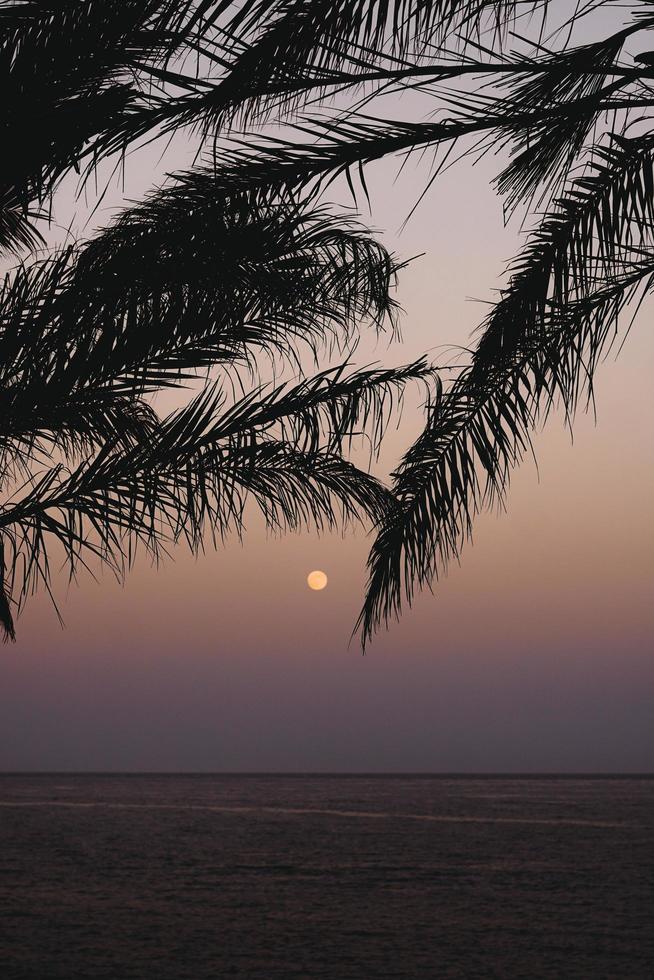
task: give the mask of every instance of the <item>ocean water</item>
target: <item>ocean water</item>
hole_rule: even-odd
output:
[[[51,980],[153,978],[157,980],[215,980],[222,977],[345,980],[387,978],[551,978],[555,980],[654,980],[654,780],[641,778],[478,778],[347,776],[0,775],[0,977],[4,980]]]

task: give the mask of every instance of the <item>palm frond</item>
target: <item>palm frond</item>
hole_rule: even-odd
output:
[[[522,105],[510,106],[502,100],[487,96],[464,97],[458,94],[449,101],[455,105],[450,116],[431,123],[384,119],[353,112],[339,119],[307,118],[295,123],[295,133],[309,138],[305,143],[297,139],[277,139],[270,137],[235,137],[216,147],[206,170],[228,192],[241,191],[262,202],[283,194],[292,195],[302,189],[307,196],[316,195],[338,176],[345,175],[354,194],[356,182],[360,180],[365,195],[364,164],[396,154],[405,156],[417,150],[453,144],[471,138],[492,136],[494,143],[489,142],[486,149],[495,144],[515,138],[518,133],[548,126],[565,128],[582,113],[595,113],[630,105],[628,98],[619,104],[614,98],[615,85],[606,85],[585,101],[556,104],[533,108]]]
[[[447,393],[441,391],[432,404],[425,432],[406,455],[395,476],[393,489],[399,503],[387,515],[372,547],[368,561],[369,577],[365,602],[357,624],[365,645],[381,622],[400,615],[404,598],[411,605],[416,588],[424,588],[458,556],[465,541],[471,537],[474,518],[482,509],[495,505],[503,506],[511,472],[531,448],[531,431],[562,395],[578,398],[580,389],[592,390],[592,378],[598,357],[616,335],[619,314],[634,297],[649,290],[654,282],[654,262],[650,261],[618,283],[585,303],[549,316],[549,336],[525,346],[519,359],[486,376],[483,385],[477,376],[466,372]]]
[[[20,203],[10,191],[4,193],[3,198],[0,202],[0,254],[6,253],[18,256],[23,250],[32,250],[44,243],[44,239],[35,224],[35,220],[39,217],[38,213]]]
[[[3,639],[6,643],[8,640],[15,641],[15,629],[13,617],[10,604],[10,595],[6,589],[6,570],[4,552],[4,543],[0,539],[0,625],[3,630]]]
[[[533,111],[568,105],[571,112],[555,117],[537,119],[534,126],[520,126],[514,137],[514,158],[497,179],[497,188],[505,195],[509,210],[540,189],[544,194],[561,182],[581,152],[596,119],[603,99],[625,87],[631,81],[630,74],[622,74],[614,84],[607,87],[606,82],[616,64],[616,59],[633,28],[621,31],[601,41],[574,48],[539,59],[532,67],[543,72],[516,83],[510,81],[505,85],[509,90],[504,103],[508,113],[517,114],[520,110]]]
[[[352,220],[292,198],[275,199],[274,190],[266,197],[228,187],[219,175],[199,169],[179,176],[175,186],[156,193],[136,208],[130,209],[79,253],[64,304],[79,302],[79,309],[97,309],[97,297],[102,297],[117,322],[129,320],[130,290],[140,311],[149,304],[161,312],[167,300],[174,305],[171,325],[176,324],[173,340],[212,335],[239,342],[238,331],[269,318],[274,324],[287,320],[288,330],[279,329],[280,351],[295,336],[315,337],[336,330],[347,336],[355,324],[368,318],[380,328],[393,317],[394,305],[390,295],[397,268],[395,261],[373,237]],[[156,332],[141,331],[154,346],[144,354],[165,353],[168,335],[160,326]],[[190,317],[184,305],[191,304]]]
[[[654,137],[648,135],[634,139],[614,136],[606,145],[595,145],[587,174],[573,182],[565,195],[556,201],[553,210],[545,216],[511,270],[509,286],[485,324],[474,358],[482,372],[487,362],[511,357],[524,332],[533,329],[547,310],[548,298],[563,308],[568,301],[586,296],[595,281],[611,281],[617,255],[623,245],[628,246],[642,240],[654,220]]]
[[[201,41],[203,30],[194,15],[195,4],[184,0],[85,0],[62,0],[58,3],[3,3],[0,9],[0,70],[4,84],[0,123],[9,153],[5,153],[0,178],[0,227],[4,232],[0,247],[19,249],[32,244],[31,236],[26,238],[25,222],[12,226],[11,215],[49,197],[60,178],[71,169],[79,170],[85,162],[96,163],[103,146],[103,134],[121,128],[124,119],[139,111],[146,94],[140,82],[144,72],[148,80],[184,44]],[[171,80],[180,75],[172,71]]]
[[[364,436],[368,439],[373,456],[378,452],[390,415],[399,410],[404,387],[408,381],[419,380],[428,383],[434,373],[424,358],[403,367],[387,369],[359,369],[347,375],[345,365],[323,371],[294,385],[287,384],[277,387],[258,387],[233,406],[217,425],[217,431],[223,439],[240,433],[267,432],[278,428],[277,438],[291,443],[305,452],[316,452],[321,449],[341,453],[346,443],[349,449],[354,438]]]
[[[206,527],[215,537],[242,530],[244,509],[249,498],[257,504],[271,529],[296,529],[310,525],[322,528],[361,518],[378,523],[391,501],[389,493],[378,481],[343,458],[340,451],[344,439],[372,419],[375,432],[384,427],[393,398],[410,379],[425,379],[430,372],[423,361],[397,370],[364,371],[346,375],[343,368],[295,386],[255,392],[227,409],[220,390],[207,390],[151,430],[147,438],[129,446],[112,441],[69,474],[59,464],[33,480],[27,493],[0,511],[0,531],[11,555],[7,594],[16,593],[18,606],[39,583],[50,584],[50,551],[54,542],[63,550],[72,575],[90,559],[101,559],[121,577],[141,546],[158,558],[169,544],[184,539],[194,550],[200,547]]]
[[[42,262],[20,267],[7,277],[0,295],[0,380],[4,393],[5,414],[0,430],[0,442],[38,432],[40,439],[91,438],[95,426],[98,442],[121,433],[128,439],[145,420],[139,399],[146,391],[187,382],[199,370],[217,365],[250,364],[255,350],[296,362],[303,344],[313,352],[330,343],[342,348],[366,320],[380,329],[393,320],[394,304],[390,292],[397,269],[391,256],[354,222],[341,220],[323,209],[280,203],[257,207],[246,199],[216,193],[211,179],[200,174],[130,210],[83,249],[70,249]],[[137,399],[137,419],[127,415],[128,399]]]
[[[253,39],[250,54],[237,68],[238,72],[272,72],[276,65],[310,65],[338,69],[356,52],[363,65],[366,56],[388,49],[398,59],[440,44],[448,33],[456,32],[460,41],[477,33],[483,23],[493,23],[498,30],[510,24],[519,6],[526,10],[546,9],[547,4],[538,1],[523,3],[518,0],[389,0],[372,3],[366,0],[313,0],[310,4],[299,0],[260,0],[239,5],[230,22],[232,31]]]
[[[654,138],[614,138],[587,148],[590,131],[614,110],[624,133],[648,129],[648,119],[634,114],[654,105],[648,53],[631,69],[618,61],[626,37],[654,25],[650,10],[637,11],[623,30],[592,44],[549,53],[543,34],[525,57],[504,46],[514,20],[548,8],[546,0],[80,0],[0,2],[0,68],[5,84],[0,123],[8,148],[0,174],[0,250],[19,255],[42,244],[37,225],[59,180],[72,169],[88,176],[100,159],[189,125],[212,143],[207,165],[177,176],[90,240],[10,272],[0,292],[0,484],[12,496],[0,512],[0,624],[13,639],[13,612],[39,583],[49,589],[53,556],[63,554],[71,574],[97,558],[121,577],[141,548],[157,559],[178,541],[198,550],[207,536],[243,531],[248,500],[257,505],[272,529],[319,528],[358,518],[380,528],[370,559],[370,586],[361,621],[364,639],[457,556],[481,508],[504,501],[512,469],[530,448],[531,433],[557,403],[570,420],[579,404],[592,399],[594,369],[613,341],[623,309],[653,284]],[[510,271],[509,284],[485,324],[469,366],[429,400],[427,426],[395,474],[395,496],[343,457],[352,441],[365,433],[373,455],[408,380],[430,384],[431,370],[421,361],[396,370],[335,368],[281,387],[262,384],[257,355],[300,365],[302,352],[347,348],[365,322],[378,329],[395,324],[392,289],[398,265],[370,233],[319,204],[319,194],[338,176],[367,193],[363,168],[369,161],[426,148],[450,150],[460,140],[466,153],[512,146],[512,159],[496,181],[509,209],[537,195],[554,201]],[[365,83],[364,98],[410,86],[428,90],[438,101],[431,122],[407,122],[350,114],[297,118],[313,102]],[[196,381],[218,366],[226,386],[209,386],[185,407],[160,421],[146,399],[152,391]],[[294,126],[288,139],[234,134],[236,127],[258,127],[274,119]],[[224,395],[244,367],[251,370],[252,388],[234,402]],[[568,186],[568,174],[581,163],[581,178]]]
[[[359,623],[365,643],[381,621],[400,613],[403,595],[410,604],[416,587],[424,587],[456,556],[471,533],[475,515],[484,507],[503,502],[512,469],[530,448],[531,431],[558,400],[571,418],[583,394],[592,399],[594,369],[616,335],[619,316],[625,306],[652,286],[654,261],[641,245],[650,240],[654,214],[652,137],[632,141],[620,140],[598,153],[594,175],[577,181],[540,228],[516,263],[508,288],[487,321],[470,366],[461,373],[449,390],[440,389],[429,411],[426,429],[405,457],[396,474],[394,488],[399,503],[384,522],[369,557],[369,587]]]

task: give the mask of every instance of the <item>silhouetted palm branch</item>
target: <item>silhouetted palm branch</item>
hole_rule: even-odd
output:
[[[381,527],[370,558],[371,583],[362,618],[364,638],[458,553],[480,508],[503,500],[512,468],[529,448],[532,429],[559,401],[570,419],[581,397],[592,397],[593,370],[614,337],[619,313],[651,284],[654,182],[648,112],[654,104],[654,60],[647,52],[625,64],[625,43],[654,26],[651,4],[633,12],[623,28],[596,42],[550,50],[543,29],[546,0],[85,0],[0,2],[0,66],[7,85],[0,120],[9,147],[0,169],[0,252],[20,255],[42,246],[51,193],[72,169],[84,179],[102,159],[189,126],[203,145],[202,163],[153,192],[89,241],[27,261],[8,274],[0,298],[0,481],[11,496],[0,513],[5,591],[0,588],[0,621],[12,636],[11,591],[19,603],[40,582],[49,588],[52,546],[63,552],[71,572],[95,556],[122,574],[139,546],[156,555],[181,538],[198,549],[205,527],[218,537],[241,526],[247,498],[256,500],[270,526],[291,528],[365,515]],[[351,438],[368,427],[372,450],[378,450],[388,408],[407,381],[431,376],[423,362],[393,371],[324,371],[290,386],[265,387],[260,357],[301,368],[303,351],[346,350],[363,324],[394,327],[392,288],[399,265],[370,234],[320,203],[321,192],[340,176],[367,196],[364,168],[372,160],[430,149],[437,164],[456,145],[460,154],[504,151],[510,157],[496,181],[508,211],[536,200],[548,210],[510,272],[509,283],[483,329],[468,367],[430,397],[426,430],[406,455],[395,477],[395,497],[342,456]],[[407,87],[430,93],[436,110],[426,122],[363,113],[363,104]],[[148,399],[158,389],[192,384],[205,388],[188,406],[161,421]],[[362,104],[340,109],[337,96],[360,89]],[[531,14],[537,14],[534,44],[523,36]],[[571,23],[602,0],[569,11]],[[245,392],[239,399],[224,394],[236,384]],[[281,138],[263,127],[283,122]]]
[[[592,399],[594,368],[617,334],[619,314],[631,300],[649,290],[654,280],[654,136],[631,140],[615,138],[607,148],[596,147],[591,173],[575,182],[546,218],[516,263],[507,289],[487,320],[471,362],[447,391],[440,387],[430,408],[427,428],[405,457],[394,482],[399,505],[387,518],[369,555],[370,584],[360,623],[366,640],[381,621],[400,611],[403,593],[410,603],[416,586],[424,586],[445,567],[471,533],[474,516],[484,507],[503,502],[512,470],[530,447],[530,432],[558,401],[571,419],[582,395]]]
[[[371,450],[377,451],[389,408],[405,383],[428,373],[422,362],[396,371],[323,372],[288,389],[256,387],[228,407],[227,391],[245,383],[238,366],[258,378],[257,352],[300,366],[303,345],[315,358],[323,348],[346,349],[366,320],[380,330],[393,323],[394,304],[390,296],[397,266],[385,250],[353,221],[271,190],[225,188],[212,171],[199,169],[186,174],[126,212],[90,242],[21,265],[7,274],[0,296],[0,386],[3,414],[0,430],[0,481],[8,498],[0,511],[4,551],[0,619],[13,639],[12,603],[20,604],[39,582],[49,589],[52,547],[64,552],[71,574],[95,556],[122,575],[140,544],[154,555],[181,538],[198,549],[206,526],[219,537],[240,526],[247,498],[254,499],[271,527],[325,526],[356,517],[378,521],[390,497],[380,483],[342,457],[343,448],[370,424]],[[231,5],[220,3],[70,3],[0,4],[0,62],[6,70],[9,93],[2,124],[16,147],[0,175],[3,197],[0,249],[21,251],[42,243],[33,221],[60,178],[161,125],[158,112],[173,102],[175,124],[183,124],[184,92],[207,90],[200,69],[188,76],[179,60],[190,50],[214,65],[217,59],[213,23]],[[203,382],[206,388],[186,407],[161,422],[146,397],[161,388]],[[207,384],[207,371],[219,367],[228,372],[222,383]],[[19,123],[29,115],[34,129],[18,143]],[[234,41],[229,54],[246,49]],[[142,113],[148,125],[133,125]]]
[[[129,211],[89,244],[17,270],[8,277],[0,301],[0,376],[9,406],[2,431],[20,434],[26,418],[30,427],[41,411],[47,420],[55,409],[61,422],[74,427],[95,399],[102,413],[109,403],[187,381],[200,369],[216,364],[252,363],[253,354],[263,351],[297,361],[302,343],[315,353],[330,337],[341,350],[366,318],[380,328],[392,321],[393,303],[389,295],[395,275],[394,261],[378,244],[355,226],[327,213],[278,204],[263,207],[213,194],[212,180],[200,178],[155,196],[152,200]]]
[[[273,389],[257,388],[227,408],[222,390],[214,386],[201,392],[190,404],[162,421],[151,421],[145,438],[103,441],[98,452],[83,459],[71,473],[62,463],[36,475],[0,513],[0,528],[9,552],[6,594],[14,594],[18,605],[40,583],[50,587],[50,552],[56,542],[62,550],[72,575],[92,557],[103,560],[122,578],[141,545],[157,559],[167,546],[183,539],[194,549],[200,548],[205,528],[222,538],[231,529],[241,530],[246,501],[253,498],[271,528],[294,529],[311,525],[322,527],[365,517],[378,523],[391,498],[388,492],[376,479],[342,458],[342,445],[371,422],[374,442],[378,442],[394,399],[407,380],[425,378],[430,371],[422,361],[398,370],[361,371],[348,374],[341,367],[295,385]],[[5,629],[12,633],[12,619],[4,618]]]

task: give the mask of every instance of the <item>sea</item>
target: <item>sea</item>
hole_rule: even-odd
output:
[[[221,978],[364,980],[383,978],[524,978],[528,980],[654,980],[654,778],[644,777],[492,777],[409,775],[127,775],[0,775],[0,979],[5,980],[217,980]]]

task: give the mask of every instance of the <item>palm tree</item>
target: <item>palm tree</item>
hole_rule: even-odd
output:
[[[5,499],[0,510],[0,618],[7,637],[14,637],[14,611],[40,584],[50,590],[52,561],[64,558],[71,575],[99,559],[122,578],[140,549],[158,558],[180,539],[197,551],[208,531],[217,543],[230,529],[242,530],[245,504],[254,500],[273,529],[329,526],[355,518],[379,523],[392,498],[381,483],[346,459],[348,444],[368,425],[373,449],[378,449],[388,415],[407,380],[425,378],[429,370],[423,361],[397,369],[350,369],[346,363],[280,385],[263,382],[260,365],[286,361],[300,371],[303,347],[316,356],[327,344],[345,351],[364,322],[380,330],[395,327],[394,303],[390,295],[398,265],[376,240],[351,220],[338,218],[327,208],[271,188],[234,186],[208,165],[178,174],[89,240],[55,249],[45,248],[46,205],[62,179],[73,167],[83,175],[118,149],[123,152],[140,137],[182,125],[192,101],[215,87],[201,73],[214,64],[216,46],[196,4],[135,0],[4,3],[0,6],[0,58],[9,94],[1,109],[6,142],[0,184],[0,248],[22,260],[7,272],[0,294],[1,399],[0,474]],[[197,388],[189,402],[163,419],[153,410],[152,394],[182,384]],[[202,60],[194,75],[186,73],[182,61],[195,51]],[[208,15],[218,4],[202,4]]]
[[[651,3],[639,2],[617,12],[609,0],[589,0],[574,7],[540,0],[341,0],[337,3],[289,1],[274,4],[246,3],[234,20],[251,31],[249,52],[230,72],[242,86],[248,77],[294,79],[295,90],[286,97],[258,98],[246,119],[267,119],[272,106],[298,108],[298,92],[318,88],[323,96],[333,87],[363,92],[358,106],[344,113],[303,117],[299,139],[251,146],[249,160],[227,148],[217,156],[217,166],[233,180],[275,179],[278,187],[315,189],[342,172],[366,194],[363,165],[381,157],[434,150],[433,181],[453,157],[503,151],[509,159],[495,181],[508,215],[519,209],[534,231],[508,270],[507,284],[481,328],[469,361],[448,380],[440,376],[428,408],[425,428],[393,474],[396,506],[386,512],[370,553],[368,590],[359,620],[363,642],[458,556],[480,510],[504,502],[512,470],[532,448],[531,433],[559,405],[570,423],[578,407],[592,404],[594,368],[620,336],[625,307],[636,308],[653,283],[654,139],[650,111],[654,105],[654,52],[646,50],[654,23]],[[366,109],[380,95],[409,88],[431,94],[429,121],[380,118]],[[573,31],[599,14],[599,33],[595,40],[572,44]],[[547,34],[546,14],[559,21]]]
[[[504,499],[512,470],[530,448],[531,433],[559,403],[569,419],[592,398],[594,367],[618,335],[621,311],[648,291],[654,267],[650,237],[654,222],[654,140],[647,110],[654,104],[654,55],[644,50],[654,19],[650,4],[641,2],[592,42],[571,42],[576,24],[615,7],[606,0],[591,0],[574,10],[541,0],[228,0],[27,3],[1,4],[1,60],[11,84],[4,128],[15,151],[0,182],[0,240],[6,250],[35,249],[44,204],[71,166],[87,173],[102,159],[190,126],[207,147],[203,163],[151,195],[86,244],[20,266],[8,278],[2,300],[8,430],[4,444],[5,480],[23,478],[26,487],[1,512],[8,589],[21,596],[49,577],[47,539],[57,538],[72,567],[96,554],[121,571],[140,541],[156,553],[166,540],[184,537],[196,548],[205,524],[219,533],[241,520],[244,494],[254,494],[273,525],[335,519],[334,504],[372,518],[378,529],[369,560],[370,582],[360,622],[364,640],[457,556],[480,510]],[[509,158],[496,183],[510,213],[534,214],[532,234],[511,267],[502,296],[482,325],[471,359],[452,378],[438,378],[428,404],[425,428],[394,474],[393,496],[342,458],[343,445],[368,417],[380,436],[386,393],[428,372],[424,362],[396,372],[323,373],[280,391],[257,387],[226,408],[221,388],[206,388],[191,404],[163,422],[154,417],[147,394],[217,364],[231,373],[262,350],[293,359],[303,341],[315,349],[326,335],[348,341],[362,321],[393,322],[389,291],[398,265],[370,235],[320,203],[334,178],[345,177],[354,196],[367,196],[364,166],[373,159],[433,150],[434,178],[455,156],[502,149]],[[379,97],[409,89],[429,93],[438,110],[426,121],[389,119],[368,110]],[[33,465],[54,451],[65,460],[37,474]],[[26,141],[18,129],[26,116],[38,122]],[[281,138],[267,128],[273,123],[287,127]],[[547,30],[547,9],[559,23]]]

